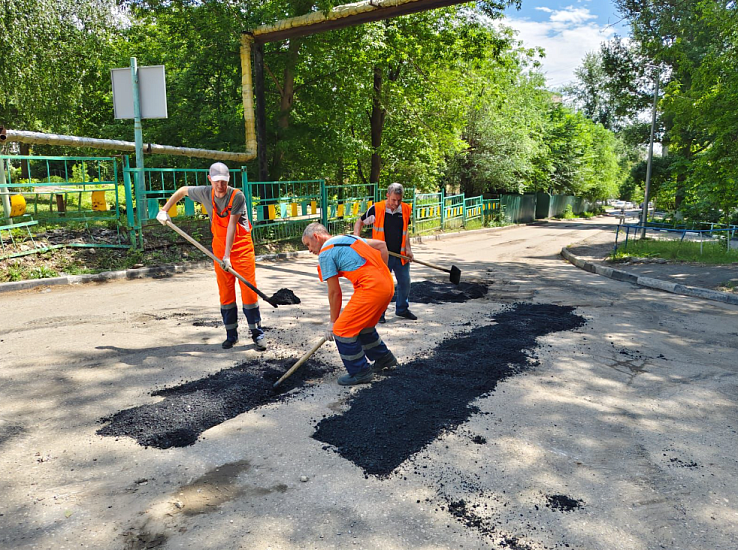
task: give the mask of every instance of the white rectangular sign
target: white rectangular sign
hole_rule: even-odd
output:
[[[139,92],[141,115],[141,119],[167,118],[166,82],[165,75],[165,69],[163,65],[147,66],[138,68],[139,82]],[[126,68],[119,68],[111,70],[115,119],[134,119],[132,79],[130,67]]]

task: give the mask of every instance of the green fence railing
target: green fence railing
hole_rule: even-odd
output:
[[[244,191],[247,199],[247,209],[252,226],[252,237],[255,242],[273,242],[292,239],[301,236],[304,229],[309,223],[322,220],[323,212],[323,198],[324,180],[291,180],[274,182],[246,182]]]
[[[454,194],[443,197],[443,205],[444,203],[442,225],[443,229],[459,229],[464,226],[465,214],[465,194]]]
[[[477,225],[481,226],[483,223],[483,196],[477,196],[464,199],[464,227],[472,227]]]
[[[411,233],[419,235],[439,230],[442,226],[443,220],[443,193],[416,193],[412,204],[413,208],[412,225]]]
[[[14,252],[8,256],[3,244],[3,257],[13,257],[65,247],[90,248],[127,248],[133,245],[133,236],[125,229],[133,226],[133,215],[132,198],[128,188],[119,181],[117,157],[47,156],[0,155],[0,189],[4,218],[0,223],[0,231],[11,231],[22,226],[31,236],[30,227],[40,225],[67,225],[75,232],[87,235],[83,242],[78,242],[76,237],[70,237],[69,242],[46,244],[35,243],[31,250]],[[122,219],[126,215],[127,225]]]
[[[331,234],[341,234],[353,232],[355,221],[360,216],[376,201],[378,191],[376,184],[355,184],[353,185],[324,185],[324,199],[325,209],[322,222]]]
[[[146,168],[139,170],[131,166],[128,155],[123,155],[121,163],[117,157],[45,157],[1,155],[0,190],[7,226],[11,227],[10,240],[21,228],[26,231],[43,220],[65,223],[76,221],[90,222],[104,220],[115,221],[116,228],[127,228],[128,238],[113,246],[143,246],[142,222],[153,219],[166,200],[180,187],[209,185],[206,169],[176,168]],[[334,234],[351,233],[358,217],[379,200],[384,199],[386,189],[375,184],[336,185],[326,183],[324,179],[284,181],[249,182],[244,167],[231,170],[231,185],[244,191],[247,202],[247,214],[253,227],[254,242],[270,242],[299,238],[306,225],[319,220]],[[481,226],[502,215],[511,223],[527,223],[540,216],[551,217],[563,214],[570,206],[574,213],[580,213],[590,206],[586,200],[568,195],[502,195],[500,199],[485,199],[481,196],[467,197],[463,194],[425,193],[409,188],[404,191],[403,201],[412,204],[411,234],[420,235],[442,230]],[[202,216],[207,212],[186,197],[169,215],[189,217]],[[10,196],[6,193],[17,195],[13,208],[22,202],[28,212],[11,218]],[[18,176],[21,168],[32,176],[22,181]],[[105,246],[105,244],[84,244],[83,246]],[[117,172],[121,164],[121,179]],[[11,168],[4,170],[6,162]]]

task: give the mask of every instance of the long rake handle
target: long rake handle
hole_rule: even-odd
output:
[[[451,273],[451,270],[426,262],[419,260],[414,258],[412,259],[406,256],[396,253],[388,251],[389,255],[417,263],[436,269],[443,271],[447,273]]]
[[[169,220],[167,220],[166,225],[188,241],[206,255],[216,262],[221,263],[222,260],[218,258],[206,248]],[[228,268],[228,272],[232,274],[271,305],[276,308],[279,306],[275,303],[273,303],[269,297],[255,287],[237,272],[231,268]]]
[[[273,388],[275,388],[294,373],[301,366],[327,341],[325,337],[322,337],[313,347],[313,348],[300,358],[277,382],[273,384]]]

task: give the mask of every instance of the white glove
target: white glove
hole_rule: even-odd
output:
[[[333,323],[331,323],[328,328],[325,332],[324,334],[324,338],[328,341],[334,341],[333,327]]]
[[[167,211],[162,209],[163,210],[160,210],[156,217],[156,218],[162,225],[166,225],[167,221],[171,221],[171,218]]]
[[[224,271],[228,271],[228,269],[232,269],[232,265],[230,259],[231,258],[225,257],[221,260],[221,266]]]
[[[375,216],[373,214],[372,216],[368,216],[365,220],[364,218],[363,222],[362,222],[364,226],[372,225],[373,224],[375,220]]]

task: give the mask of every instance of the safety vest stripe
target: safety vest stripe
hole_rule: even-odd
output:
[[[365,355],[363,349],[362,351],[354,355],[349,355],[339,354],[341,358],[346,360],[349,361],[354,361],[361,358]]]

